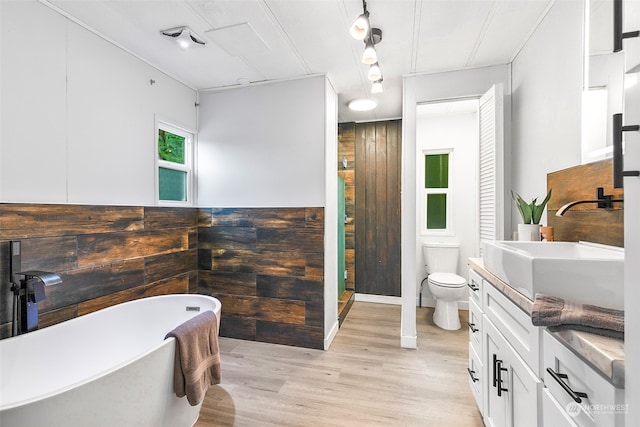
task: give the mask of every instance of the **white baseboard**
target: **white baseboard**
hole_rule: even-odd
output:
[[[340,322],[336,321],[331,328],[327,336],[324,340],[324,350],[328,350],[330,346],[337,334],[339,329],[339,323]]]
[[[417,349],[417,336],[401,336],[401,348]]]
[[[365,294],[355,293],[355,301],[377,303],[395,305],[401,305],[401,297],[389,296],[379,295]]]

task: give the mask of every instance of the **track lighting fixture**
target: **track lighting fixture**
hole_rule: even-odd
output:
[[[370,81],[374,81],[379,80],[382,76],[380,68],[378,63],[377,62],[375,63],[370,65],[370,67],[368,73],[368,78]]]
[[[202,47],[206,45],[204,39],[197,35],[189,27],[184,26],[180,27],[176,27],[161,31],[161,34],[167,37],[171,38],[183,49],[187,49],[195,47]]]
[[[350,33],[353,38],[357,40],[363,40],[365,44],[365,48],[362,57],[362,63],[369,65],[369,69],[366,77],[373,82],[371,89],[371,94],[379,94],[383,92],[382,81],[382,73],[378,61],[377,53],[375,47],[382,39],[382,30],[379,28],[371,28],[369,18],[369,14],[365,0],[363,0],[363,13],[355,20],[350,29]],[[375,102],[372,102],[369,109],[375,108]],[[354,110],[350,103],[349,107]],[[367,110],[358,110],[362,112]]]
[[[377,80],[372,84],[371,93],[374,94],[378,94],[383,92],[383,88],[382,83],[383,79],[381,76],[381,78]]]

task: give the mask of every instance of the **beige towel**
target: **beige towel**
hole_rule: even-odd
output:
[[[540,294],[536,294],[532,312],[532,321],[535,326],[546,326],[552,331],[567,329],[579,330],[620,339],[624,339],[624,311],[591,305],[572,303],[560,298]]]
[[[212,385],[220,383],[221,378],[220,359],[218,341],[218,325],[215,312],[206,311],[183,323],[167,334],[165,338],[172,337],[176,338],[176,344],[174,374],[174,389],[177,397],[182,397],[186,395],[191,406],[196,406],[201,402],[208,388]]]

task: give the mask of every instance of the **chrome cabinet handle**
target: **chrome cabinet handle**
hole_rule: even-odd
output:
[[[473,323],[467,322],[469,328],[471,329],[472,333],[475,333],[479,331],[479,329],[477,328],[475,328],[475,323]]]
[[[583,398],[588,398],[588,395],[586,393],[574,391],[563,379],[568,379],[568,375],[555,372],[552,368],[547,368],[546,370],[556,382],[558,382],[560,385],[570,396],[576,403],[581,403]]]
[[[479,381],[479,378],[475,377],[475,371],[470,369],[471,368],[467,368],[469,375],[474,383]]]

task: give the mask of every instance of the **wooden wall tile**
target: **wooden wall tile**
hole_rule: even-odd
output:
[[[309,280],[301,278],[291,277],[278,277],[267,275],[259,275],[255,278],[256,282],[256,295],[261,297],[308,301],[319,301],[323,302],[324,289],[323,282],[316,280]]]
[[[151,256],[160,254],[187,250],[189,246],[188,232],[184,230],[180,232],[175,230],[160,230],[156,231],[140,231],[124,233],[113,233],[93,235],[78,235],[78,267],[101,264],[110,259],[126,259],[138,257]]]
[[[228,314],[223,311],[221,316],[220,333],[221,336],[238,339],[250,340],[255,341],[256,339],[256,320],[247,318],[242,316],[236,316]]]
[[[222,272],[217,272],[201,270],[198,276],[198,286],[200,289],[210,291],[207,293],[216,294],[242,295],[247,296],[256,296],[256,275],[252,273]]]
[[[303,228],[299,229],[294,228],[290,229],[279,229],[259,228],[257,231],[257,248],[262,250],[285,251],[302,251],[305,253],[313,253],[315,252],[324,253],[324,235],[321,231]]]
[[[221,301],[223,308],[223,314],[227,314],[235,316],[241,316],[249,319],[262,320],[277,323],[305,325],[305,317],[304,302],[298,301],[246,296],[240,296],[219,294],[212,294]]]
[[[172,229],[177,228],[197,228],[199,217],[197,209],[180,207],[144,207],[144,227],[146,230],[159,229],[164,229],[168,228]]]
[[[238,227],[216,226],[218,227],[203,228],[199,229],[199,249],[214,249],[218,248],[233,249],[255,249],[257,241],[257,229],[250,227]]]
[[[314,327],[284,324],[261,321],[256,321],[256,340],[264,342],[294,346],[319,349],[323,349],[323,328],[319,327]]]
[[[603,187],[605,195],[612,195],[614,199],[624,199],[623,189],[613,189],[612,166],[612,159],[586,164],[547,174],[547,188],[552,189],[552,196],[547,206],[547,225],[554,227],[554,240],[559,241],[585,241],[621,247],[624,247],[624,217],[623,204],[615,203],[612,209],[597,208],[595,203],[583,204],[574,206],[561,217],[555,216],[556,212],[565,204],[573,201],[586,200],[596,200],[597,187]]]
[[[178,275],[182,275],[191,271],[197,270],[197,250],[186,250],[188,251],[176,252],[148,257],[144,258],[145,283],[150,283],[159,281],[166,278]]]
[[[76,205],[45,205],[23,204],[8,204],[0,203],[0,240],[4,240],[24,238],[101,233],[141,230],[144,228],[143,207],[84,206]]]
[[[75,236],[64,236],[62,237],[34,238],[21,240],[21,248],[22,254],[21,259],[22,271],[37,270],[56,272],[67,271],[77,268],[77,241]]]

